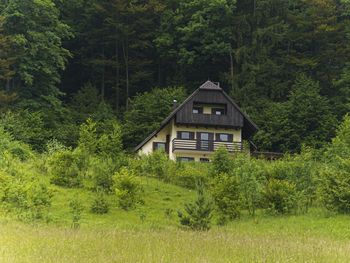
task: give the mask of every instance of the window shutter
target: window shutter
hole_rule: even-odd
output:
[[[181,139],[181,132],[179,131],[177,131],[177,138],[180,139]]]
[[[153,142],[153,151],[157,150],[157,143],[155,142]]]
[[[216,141],[220,141],[220,134],[218,133],[215,134],[215,139]]]
[[[231,134],[229,134],[228,137],[229,142],[233,142],[233,135]]]
[[[214,134],[213,133],[209,133],[209,141],[213,141],[214,139]]]

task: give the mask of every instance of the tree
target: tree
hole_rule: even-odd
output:
[[[270,144],[272,149],[276,151],[286,151],[297,152],[301,150],[302,144],[314,147],[321,147],[325,142],[330,141],[334,132],[336,124],[336,119],[332,112],[329,102],[326,97],[320,96],[320,90],[319,83],[304,75],[300,75],[296,80],[287,102],[273,105],[264,117],[271,121],[266,123],[262,126],[270,133],[267,137],[260,133],[257,138],[264,140],[264,136],[268,141],[267,143],[261,142],[266,145]]]
[[[184,88],[166,88],[162,89],[158,88],[143,94],[138,94],[130,103],[130,109],[125,113],[123,131],[124,129],[123,139],[124,137],[124,144],[129,148],[135,146],[139,143],[149,134],[159,127],[160,123],[169,115],[173,108],[173,102],[175,98],[180,103],[185,99],[186,95]]]
[[[181,225],[186,226],[194,230],[205,231],[210,229],[211,225],[211,221],[213,209],[212,203],[205,194],[203,184],[199,184],[197,187],[197,199],[193,203],[189,203],[185,204],[185,214],[179,210],[178,214],[180,221]]]
[[[59,16],[59,11],[51,0],[46,0],[36,1],[32,0],[28,1],[13,0],[6,3],[1,13],[5,19],[3,25],[4,31],[12,43],[12,54],[17,54],[17,59],[13,66],[15,69],[15,75],[12,81],[12,87],[20,90],[27,98],[39,100],[44,96],[58,96],[59,94],[56,84],[60,82],[60,70],[64,69],[68,58],[70,55],[69,51],[62,46],[62,40],[71,37],[72,35],[68,26],[60,21]]]

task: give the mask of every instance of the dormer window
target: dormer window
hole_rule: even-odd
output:
[[[203,114],[203,107],[198,106],[194,106],[193,109],[192,113],[193,111],[193,114]]]
[[[226,109],[224,108],[212,108],[212,114],[215,115],[226,115]]]

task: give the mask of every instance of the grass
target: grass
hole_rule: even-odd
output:
[[[112,227],[104,228],[84,225],[81,229],[75,230],[68,228],[45,225],[35,226],[26,225],[21,223],[2,221],[0,225],[0,262],[348,262],[350,255],[350,247],[349,236],[342,236],[342,232],[350,233],[346,223],[349,218],[317,218],[305,216],[299,217],[277,218],[267,218],[258,223],[252,220],[242,220],[223,228],[215,228],[208,232],[197,232],[185,231],[171,227],[159,230],[149,229],[128,230]],[[303,226],[298,228],[299,223]]]
[[[25,224],[6,217],[0,217],[0,262],[140,262],[275,262],[349,262],[350,254],[350,216],[332,215],[315,208],[305,215],[273,217],[261,214],[254,218],[246,216],[223,227],[214,226],[209,232],[186,231],[178,227],[177,210],[183,208],[184,203],[194,199],[195,195],[193,191],[148,178],[143,178],[145,204],[132,211],[125,211],[117,207],[114,194],[108,197],[111,208],[110,213],[103,215],[92,214],[89,209],[95,194],[85,189],[69,189],[53,186],[54,195],[49,224]],[[71,215],[68,204],[71,199],[76,197],[80,199],[85,207],[80,229],[70,229]]]
[[[82,203],[84,207],[81,224],[98,227],[115,227],[124,229],[128,229],[138,227],[144,228],[148,226],[152,228],[156,227],[175,226],[177,223],[177,211],[183,208],[184,204],[192,200],[195,195],[194,191],[161,182],[155,179],[147,178],[141,178],[144,191],[144,205],[140,206],[133,210],[127,211],[121,209],[117,207],[117,201],[115,195],[107,196],[110,207],[109,213],[104,215],[98,215],[94,214],[89,211],[91,205],[96,194],[90,191],[83,189],[67,189],[53,186],[54,194],[53,203],[50,217],[53,223],[61,225],[68,225],[71,221],[71,213],[68,204],[71,199],[78,198]]]

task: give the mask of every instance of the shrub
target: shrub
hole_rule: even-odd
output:
[[[189,203],[185,204],[185,214],[181,211],[178,212],[178,217],[179,215],[181,225],[186,226],[194,230],[205,231],[210,229],[211,225],[211,220],[212,216],[213,208],[212,202],[210,200],[205,194],[204,189],[204,185],[200,184],[197,189],[197,199],[193,203]]]
[[[128,210],[134,208],[138,204],[143,202],[142,195],[143,189],[140,182],[138,181],[133,172],[124,167],[120,171],[114,175],[114,179],[115,185],[115,190],[118,200],[118,204],[121,209]]]
[[[8,212],[13,212],[17,215],[20,220],[27,221],[31,221],[45,218],[48,214],[48,211],[51,205],[51,200],[53,195],[51,190],[45,185],[40,183],[35,179],[26,174],[24,175],[20,174],[16,177],[8,175],[4,172],[0,172],[0,200],[4,209],[5,208]]]
[[[289,182],[286,180],[270,179],[267,185],[264,193],[267,206],[269,211],[273,213],[281,214],[285,214],[292,213],[295,209],[297,205],[296,192],[296,187],[294,183]]]
[[[171,165],[169,170],[170,178],[170,182],[176,185],[192,189],[196,189],[195,188],[198,182],[202,182],[207,185],[208,178],[207,174],[207,170],[208,166],[206,164],[198,163],[183,163],[179,162]]]
[[[350,159],[345,159],[340,158],[332,164],[325,167],[321,173],[321,185],[320,190],[321,198],[324,204],[327,209],[341,213],[350,213]]]
[[[109,204],[107,200],[103,194],[104,193],[98,193],[98,194],[94,200],[91,206],[91,212],[97,214],[104,214],[108,213],[109,209]]]
[[[164,151],[160,150],[158,150],[149,155],[145,156],[141,159],[141,174],[147,176],[155,177],[161,180],[168,181],[169,181],[169,169],[172,162],[172,161],[169,160]]]
[[[50,156],[47,164],[49,173],[52,175],[51,182],[55,184],[60,186],[71,187],[77,187],[81,186],[82,179],[79,173],[79,160],[75,152],[68,150],[57,152]]]
[[[262,202],[263,190],[263,186],[266,178],[265,175],[265,169],[263,161],[248,158],[246,155],[238,155],[233,160],[233,168],[231,174],[237,178],[238,182],[238,190],[240,198],[241,206],[248,210],[249,214],[254,216],[256,209],[260,207]]]
[[[236,176],[225,174],[220,174],[214,178],[211,184],[211,193],[215,202],[216,207],[221,217],[227,218],[231,220],[240,217],[240,199],[239,186],[238,181]]]
[[[108,158],[117,159],[120,154],[121,154],[123,150],[122,139],[122,134],[121,127],[117,122],[113,121],[109,126],[108,124],[104,131],[101,135],[98,140],[97,149],[98,147],[98,153],[103,156]]]
[[[113,160],[109,158],[103,159],[96,158],[92,158],[89,163],[88,173],[88,177],[92,179],[93,187],[94,190],[101,190],[105,192],[105,193],[109,193],[113,192],[113,176],[116,171],[118,168]]]
[[[215,152],[212,159],[211,166],[210,174],[213,176],[216,176],[222,174],[229,174],[231,170],[231,160],[228,152],[226,148],[224,147],[219,147]]]

